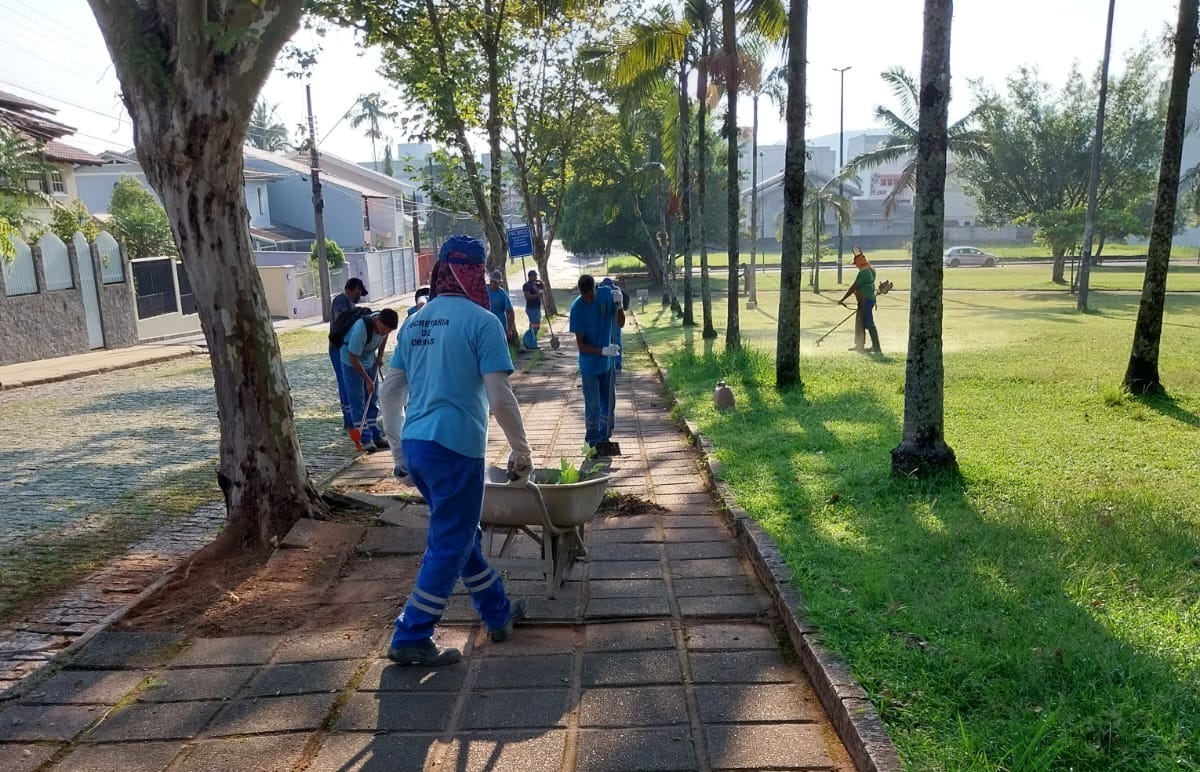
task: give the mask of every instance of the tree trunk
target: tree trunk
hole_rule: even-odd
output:
[[[1135,395],[1163,392],[1158,366],[1165,301],[1166,282],[1175,223],[1182,151],[1186,131],[1187,103],[1193,54],[1197,38],[1198,0],[1181,0],[1174,44],[1174,59],[1168,103],[1158,189],[1145,276],[1130,357],[1123,383]]]
[[[739,309],[739,264],[740,197],[739,193],[737,104],[739,85],[736,0],[722,0],[722,14],[723,44],[726,67],[727,103],[726,122],[727,144],[728,272],[727,325],[725,343],[727,351],[741,348]]]
[[[679,110],[678,127],[680,150],[680,203],[682,219],[684,268],[683,291],[683,326],[694,326],[692,275],[693,267],[692,245],[691,166],[691,147],[687,131],[690,121],[687,88],[688,73],[685,60],[679,63]]]
[[[906,369],[903,433],[901,443],[891,453],[893,474],[908,476],[958,470],[954,452],[944,441],[944,381],[942,346],[942,317],[944,198],[947,162],[947,114],[949,101],[952,0],[926,0],[919,114],[917,163],[908,354]]]
[[[502,226],[497,226],[496,214],[489,205],[469,138],[467,126],[454,102],[455,96],[452,89],[444,89],[442,93],[442,108],[451,119],[454,130],[454,140],[461,154],[467,178],[489,249],[488,268],[501,268],[507,258],[507,248],[506,235]],[[449,54],[437,7],[433,0],[425,0],[426,15],[429,20],[435,44],[435,50],[441,75],[449,81],[452,71],[448,59]]]
[[[776,388],[781,390],[802,385],[800,374],[800,310],[803,267],[803,210],[805,187],[805,129],[807,106],[806,84],[807,26],[807,0],[789,0],[789,43],[787,58],[787,93],[783,228],[776,364]]]
[[[488,270],[499,269],[503,271],[508,258],[507,236],[503,216],[502,146],[501,137],[502,126],[500,70],[500,38],[505,14],[503,4],[491,24],[495,24],[492,44],[485,47],[487,63],[488,98],[488,116],[486,124],[490,155],[489,213],[493,227],[488,230],[489,242]]]
[[[1108,87],[1108,78],[1115,7],[1116,0],[1109,0],[1108,9],[1105,48],[1102,63],[1097,114],[1092,149],[1087,204],[1078,283],[1077,310],[1081,312],[1088,310],[1088,301],[1090,285],[1090,271],[1092,263],[1092,243],[1096,224],[1098,191],[1101,171],[1100,170],[1104,139],[1104,132]]]
[[[1066,249],[1059,246],[1052,246],[1052,282],[1059,284],[1067,283],[1065,274],[1066,266]]]
[[[708,113],[707,108],[708,74],[708,64],[711,53],[709,41],[711,21],[704,18],[704,40],[701,52],[701,60],[698,70],[697,90],[698,98],[697,123],[697,200],[701,295],[703,322],[702,339],[714,339],[718,336],[714,326],[706,238],[707,150],[706,146]]]
[[[319,515],[324,509],[306,471],[294,419],[288,383],[251,246],[244,192],[242,146],[255,98],[271,70],[276,52],[298,26],[300,7],[277,3],[234,3],[220,22],[254,25],[253,41],[237,43],[220,57],[200,5],[160,1],[131,5],[121,0],[90,0],[122,85],[122,97],[132,119],[135,143],[142,168],[168,213],[180,255],[190,278],[202,327],[210,352],[221,435],[218,480],[226,502],[228,526],[220,537],[226,544],[243,543],[265,546],[284,534],[299,518]]]

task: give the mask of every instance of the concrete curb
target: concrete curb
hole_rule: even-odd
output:
[[[77,370],[68,371],[48,376],[35,377],[25,380],[0,382],[0,391],[5,391],[45,384],[60,382],[103,373],[161,363],[208,353],[207,349],[194,346],[184,350],[156,355],[141,359],[118,363],[100,365]]]
[[[691,421],[685,421],[686,431],[703,455],[710,484],[720,498],[722,513],[767,589],[782,620],[788,636],[824,708],[860,772],[890,772],[903,770],[897,751],[868,695],[854,679],[847,665],[822,645],[817,628],[807,621],[802,611],[803,597],[794,584],[794,576],[779,548],[758,522],[739,506],[730,486],[721,480],[721,465],[714,455],[714,446]],[[667,383],[667,370],[659,363],[647,341],[642,327],[638,323],[638,332],[662,384],[674,403],[675,399]]]

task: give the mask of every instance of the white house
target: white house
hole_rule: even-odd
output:
[[[76,175],[76,169],[99,166],[103,161],[94,155],[65,143],[60,139],[74,133],[74,128],[52,119],[57,111],[41,104],[0,90],[0,123],[15,130],[38,145],[41,158],[50,166],[44,175],[24,181],[29,188],[45,194],[51,202],[64,204],[79,196]],[[49,222],[52,212],[51,205],[33,205],[27,214],[43,222]]]

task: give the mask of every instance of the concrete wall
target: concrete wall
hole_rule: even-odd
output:
[[[45,292],[46,280],[41,249],[32,248],[39,293],[9,297],[4,286],[4,273],[0,270],[0,328],[6,332],[0,340],[0,365],[85,353],[91,350],[87,330],[82,290],[76,253],[73,244],[67,244],[74,287],[67,289]],[[93,248],[84,258],[92,261],[96,276],[105,348],[118,348],[138,342],[134,320],[132,284],[126,266],[124,282],[106,285],[102,283],[99,257]]]
[[[244,188],[246,204],[250,217],[250,226],[255,227],[267,228],[272,224],[270,211],[268,183],[264,181],[246,182]]]

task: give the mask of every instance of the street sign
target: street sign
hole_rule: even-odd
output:
[[[531,232],[529,226],[521,226],[508,229],[507,234],[510,260],[514,261],[519,257],[533,256],[533,249]]]

